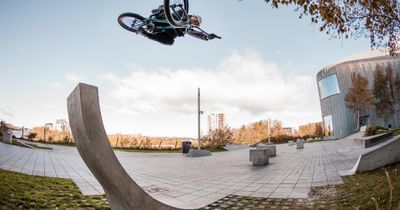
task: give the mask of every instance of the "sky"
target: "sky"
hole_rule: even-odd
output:
[[[332,39],[330,35],[319,32],[319,27],[306,18],[300,19],[292,7],[272,8],[262,0],[190,0],[190,13],[203,16],[202,29],[222,36],[221,40],[204,41],[188,36],[177,38],[173,46],[166,46],[124,30],[117,22],[118,15],[124,12],[133,12],[146,16],[150,15],[150,11],[162,4],[162,0],[63,0],[40,0],[34,1],[12,0],[0,0],[0,118],[18,126],[33,127],[60,119],[67,119],[66,98],[80,81],[99,87],[102,115],[107,133],[141,134],[155,136],[178,136],[195,137],[197,133],[197,88],[201,87],[202,115],[202,133],[206,134],[206,115],[213,113],[224,113],[227,125],[234,128],[253,122],[269,118],[282,120],[284,126],[292,127],[322,120],[315,77],[321,68],[358,52],[370,49],[369,41],[364,39]]]

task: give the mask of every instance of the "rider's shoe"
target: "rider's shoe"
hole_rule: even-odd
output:
[[[142,28],[142,27],[138,29],[136,33],[139,35],[146,36],[147,36],[147,33],[144,28]]]
[[[143,28],[139,28],[136,32],[138,35],[142,35],[144,33],[144,29]]]
[[[152,12],[152,14],[157,14],[162,12],[164,8],[164,7],[165,6],[161,5],[156,9],[154,9],[150,12]]]

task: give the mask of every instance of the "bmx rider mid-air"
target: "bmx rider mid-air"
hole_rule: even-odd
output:
[[[220,39],[222,38],[212,33],[209,34],[200,28],[200,24],[202,23],[202,18],[197,15],[187,15],[189,5],[187,0],[179,0],[172,3],[168,0],[164,0],[164,4],[153,10],[149,18],[145,18],[135,13],[124,13],[119,16],[118,21],[121,26],[126,29],[137,34],[166,45],[173,45],[174,41],[176,37],[183,37],[186,33],[194,37],[207,41],[216,38]]]

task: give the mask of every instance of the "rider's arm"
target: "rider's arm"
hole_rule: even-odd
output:
[[[202,32],[197,31],[193,30],[188,30],[187,33],[188,34],[194,37],[204,40],[208,41],[209,39],[208,35]]]

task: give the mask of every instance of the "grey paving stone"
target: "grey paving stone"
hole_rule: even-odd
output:
[[[308,144],[300,151],[286,145],[277,145],[277,156],[270,159],[270,166],[255,169],[248,160],[248,149],[238,150],[214,154],[210,157],[197,159],[189,159],[179,154],[165,154],[116,152],[117,156],[129,175],[142,187],[152,186],[167,190],[162,198],[166,202],[171,204],[178,202],[179,197],[187,196],[188,207],[192,202],[194,206],[206,205],[229,194],[235,194],[247,196],[287,198],[305,198],[309,192],[296,189],[310,188],[312,186],[322,186],[338,184],[343,182],[338,174],[338,170],[347,170],[353,167],[359,155],[368,152],[369,150],[354,146],[347,139],[342,140]],[[28,149],[0,143],[0,168],[25,173],[70,178],[80,186],[84,194],[95,194],[104,193],[102,188],[81,159],[75,147],[52,146],[54,150],[48,151]]]

